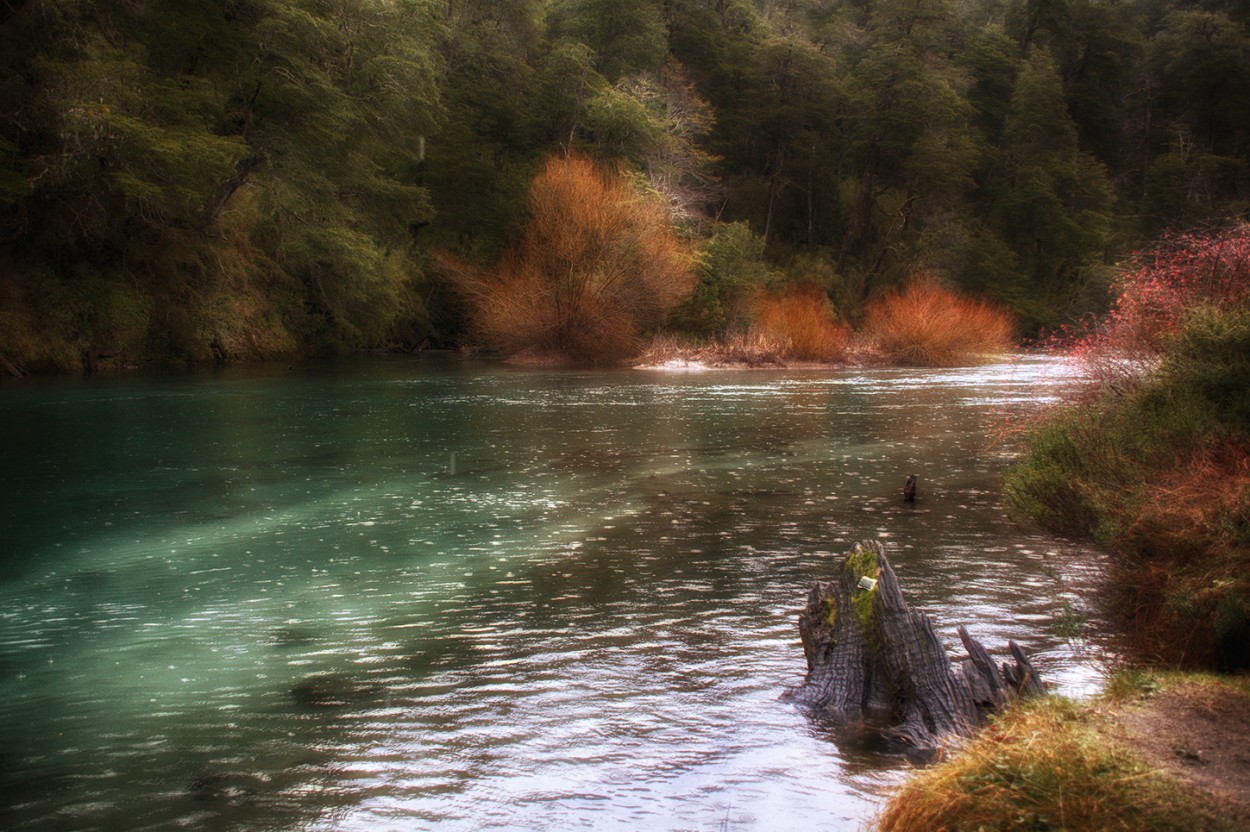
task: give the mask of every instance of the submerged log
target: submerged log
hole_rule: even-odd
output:
[[[864,542],[847,555],[835,580],[816,584],[798,621],[809,671],[803,685],[786,693],[784,698],[819,711],[839,723],[864,723],[883,726],[885,733],[916,751],[940,747],[945,736],[970,734],[990,714],[1017,698],[1046,692],[1023,650],[1013,642],[1008,643],[1014,662],[996,666],[985,648],[960,625],[958,633],[969,656],[954,664],[948,656],[927,615],[909,608],[880,542]]]
[[[385,687],[379,683],[367,682],[346,673],[327,673],[308,676],[289,690],[292,699],[300,708],[315,709],[365,708],[380,705],[383,700],[389,702]]]

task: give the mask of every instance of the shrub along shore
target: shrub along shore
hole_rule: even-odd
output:
[[[1076,343],[1073,354],[1091,382],[1069,402],[1045,416],[1025,438],[1026,454],[1006,479],[1007,496],[1026,518],[1054,531],[1095,540],[1112,554],[1105,596],[1126,626],[1133,650],[1142,660],[1165,666],[1231,671],[1250,669],[1250,227],[1239,226],[1219,234],[1174,238],[1144,257],[1139,267],[1124,276],[1115,309],[1097,333]]]
[[[1064,350],[1085,373],[1088,383],[1026,430],[1024,454],[1006,478],[1007,496],[1023,518],[1058,533],[1095,541],[1112,555],[1097,596],[1123,629],[1125,661],[1139,666],[1186,669],[1177,675],[1126,674],[1114,679],[1105,698],[1080,705],[1059,699],[1019,708],[943,763],[919,775],[897,793],[877,821],[878,829],[894,832],[1020,828],[1038,829],[1229,830],[1250,826],[1250,767],[1242,755],[1224,753],[1250,744],[1250,554],[1250,228],[1240,225],[1215,233],[1169,237],[1122,275],[1112,311],[1091,334],[1071,340]],[[1162,690],[1158,706],[1140,703]],[[1243,674],[1209,678],[1198,671]]]
[[[570,154],[550,158],[531,184],[522,236],[495,264],[475,265],[444,254],[441,268],[463,303],[471,340],[517,363],[658,366],[689,362],[718,366],[787,366],[795,362],[831,364],[870,360],[928,367],[975,363],[986,354],[1010,352],[1016,342],[1012,317],[986,302],[968,298],[923,275],[867,304],[858,334],[843,320],[824,286],[771,273],[760,259],[764,245],[744,226],[727,228],[698,251],[675,234],[659,196],[638,189],[626,170]],[[647,348],[643,333],[660,331]]]
[[[800,291],[760,299],[754,323],[749,328],[709,342],[700,342],[669,333],[656,337],[634,365],[648,368],[693,365],[713,367],[808,367],[875,364],[927,367],[966,366],[1000,360],[1018,347],[1012,317],[986,302],[974,300],[943,287],[929,278],[919,277],[901,291],[893,291],[868,306],[864,320],[858,332],[835,319],[827,299],[813,293]]]

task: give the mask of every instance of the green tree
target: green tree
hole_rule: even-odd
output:
[[[739,176],[749,171],[763,187],[756,203],[747,214],[761,228],[766,241],[783,225],[785,235],[811,245],[832,236],[832,223],[824,224],[825,214],[834,215],[837,209],[837,185],[830,156],[843,94],[835,61],[801,39],[776,37],[761,42],[749,56],[740,105],[728,127],[734,138],[729,157],[746,166]]]
[[[695,226],[722,190],[711,168],[716,160],[703,146],[714,124],[710,106],[697,92],[679,63],[671,59],[660,71],[640,73],[599,91],[590,103],[585,121],[588,143],[611,158],[626,158],[644,173],[650,186],[667,200],[675,217]]]
[[[1196,11],[1174,11],[1165,18],[1163,28],[1153,42],[1150,56],[1151,72],[1158,80],[1160,101],[1180,118],[1178,127],[1209,152],[1224,154],[1235,152],[1245,141],[1250,126],[1250,39],[1243,24],[1233,22],[1222,12]]]
[[[868,47],[853,71],[853,95],[847,120],[848,160],[856,175],[851,206],[840,253],[840,272],[857,264],[863,276],[863,295],[866,300],[880,276],[894,270],[900,279],[923,262],[935,266],[931,242],[947,235],[974,183],[973,175],[980,153],[978,137],[972,125],[974,111],[962,94],[963,78],[952,65],[917,53],[904,41],[883,39]]]
[[[452,0],[445,5],[439,44],[445,68],[440,91],[445,117],[428,138],[425,163],[421,165],[420,180],[429,191],[435,213],[428,229],[422,229],[420,240],[429,246],[479,256],[497,256],[523,209],[525,188],[536,158],[557,145],[556,130],[547,131],[537,101],[541,84],[539,65],[547,50],[545,4],[538,0]],[[454,330],[455,321],[443,321]]]
[[[666,52],[666,31],[660,3],[655,0],[631,0],[625,3],[618,0],[554,0],[551,11],[552,21],[557,37],[566,41],[583,43],[594,51],[596,69],[611,82],[640,71],[657,70],[664,63]]]
[[[101,353],[131,361],[158,358],[224,359],[291,350],[295,345],[356,347],[379,342],[400,315],[421,316],[412,289],[419,274],[407,253],[410,226],[430,217],[429,199],[414,177],[421,136],[432,131],[439,114],[432,3],[421,0],[248,0],[94,4],[31,0],[3,23],[5,139],[19,182],[0,211],[13,268],[3,277],[9,296],[31,299],[64,296],[66,309],[87,305],[90,297],[126,298],[99,305],[89,324],[70,314],[49,331],[30,359],[66,364],[79,352],[91,366]]]
[[[763,239],[752,232],[747,222],[719,224],[700,252],[696,284],[691,295],[675,309],[670,319],[670,325],[684,332],[706,338],[722,337],[735,329],[744,329],[750,316],[749,302],[777,276],[764,260],[765,243]]]
[[[989,185],[991,227],[1017,253],[1022,271],[1029,277],[1034,295],[1047,299],[1053,314],[1079,292],[1087,265],[1098,260],[1110,233],[1109,216],[1114,196],[1103,165],[1080,149],[1076,129],[1068,113],[1056,65],[1044,49],[1032,49],[1019,73],[1004,130],[1003,145],[993,160],[994,168]]]

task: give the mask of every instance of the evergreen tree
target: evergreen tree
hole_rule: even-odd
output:
[[[1113,193],[1102,165],[1079,147],[1077,131],[1066,107],[1062,85],[1054,61],[1043,48],[1031,49],[1020,71],[1005,124],[1002,145],[990,183],[992,227],[1018,254],[1023,272],[1030,277],[1032,293],[1047,302],[1054,311],[1081,289],[1081,280],[1090,264],[1096,264],[1107,241]]]

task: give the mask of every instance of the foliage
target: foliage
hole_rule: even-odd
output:
[[[943,288],[930,279],[919,278],[902,291],[891,291],[868,306],[862,328],[863,339],[886,361],[921,366],[954,366],[981,361],[1010,351],[1014,345],[1014,325],[1007,314],[986,302],[973,300]]]
[[[732,331],[744,329],[749,321],[751,299],[773,279],[774,274],[764,259],[765,242],[745,222],[719,224],[702,248],[695,287],[690,296],[674,310],[668,325],[676,330],[703,338],[722,338]]]
[[[10,315],[35,320],[48,295],[62,297],[68,312],[48,321],[39,340],[8,344],[26,362],[65,365],[75,352],[90,370],[108,355],[121,364],[151,360],[226,360],[292,351],[298,341],[312,348],[357,348],[380,342],[399,316],[413,308],[416,263],[395,258],[410,242],[409,225],[429,218],[428,196],[412,177],[421,137],[439,115],[430,3],[374,0],[212,3],[85,4],[35,0],[6,15],[0,35],[5,56],[1,90],[4,142],[23,187],[10,178],[0,210],[0,228],[7,243],[6,293],[24,303]]]
[[[1102,397],[1079,402],[1035,428],[1026,440],[1026,456],[1008,476],[1007,493],[1030,519],[1054,530],[1095,539],[1113,550],[1110,600],[1128,623],[1136,648],[1152,659],[1189,667],[1243,667],[1250,663],[1250,587],[1246,567],[1250,551],[1250,438],[1246,389],[1250,382],[1250,312],[1198,313],[1175,340],[1151,378],[1130,392],[1108,387]]]
[[[1250,584],[1246,567],[1250,552],[1250,308],[1243,279],[1250,252],[1241,248],[1242,229],[1172,240],[1144,257],[1120,284],[1122,295],[1102,328],[1077,343],[1074,357],[1096,383],[1033,429],[1026,438],[1026,454],[1008,475],[1007,493],[1026,516],[1051,529],[1094,538],[1114,553],[1110,598],[1129,623],[1137,648],[1158,661],[1193,667],[1242,667],[1250,665]]]
[[[1048,298],[1053,305],[1060,305],[1081,286],[1082,273],[1105,247],[1110,228],[1109,215],[1114,196],[1103,165],[1080,148],[1078,130],[1069,115],[1058,67],[1046,50],[1034,49],[1020,68],[1003,128],[1003,142],[988,174],[986,186],[996,194],[988,223],[1026,265],[1026,272],[1036,293]]]
[[[466,267],[455,270],[457,284],[469,299],[476,331],[489,346],[510,356],[527,350],[583,363],[606,363],[630,357],[638,351],[640,333],[655,326],[690,290],[694,281],[688,249],[673,233],[665,206],[639,193],[631,179],[620,172],[603,171],[590,160],[576,156],[559,156],[549,159],[530,186],[527,224],[519,244],[490,275]]]
[[[1089,711],[1056,696],[1022,702],[998,718],[949,760],[912,776],[892,798],[874,825],[881,832],[920,832],[1014,828],[1091,830],[1112,829],[1134,830],[1235,829],[1234,820],[1197,803],[1189,793],[1099,731],[1098,723]]]
[[[550,154],[568,151],[630,169],[665,199],[686,233],[705,242],[709,260],[695,297],[672,321],[687,334],[717,338],[746,323],[737,273],[803,262],[849,319],[874,297],[923,271],[1011,310],[1028,334],[1102,310],[1107,264],[1145,238],[1244,216],[1250,205],[1250,148],[1242,115],[1250,98],[1250,35],[1243,7],[1150,0],[956,4],[935,0],[837,4],[751,0],[254,0],[102,3],[26,0],[0,5],[0,293],[12,300],[3,350],[25,366],[71,367],[93,362],[210,361],[467,338],[467,314],[423,268],[434,250],[477,261],[495,258],[523,233],[528,182]],[[747,253],[746,230],[764,242],[762,254]],[[715,251],[736,247],[745,253],[735,266]]]
[[[596,67],[609,81],[615,81],[633,71],[657,69],[664,59],[664,22],[658,0],[634,0],[625,4],[614,0],[557,0],[553,5],[553,23],[565,38],[586,44],[594,51]]]
[[[1113,286],[1116,295],[1111,308],[1095,332],[1080,338],[1074,352],[1091,375],[1104,381],[1128,384],[1142,375],[1142,370],[1157,358],[1182,329],[1182,324],[1198,309],[1219,310],[1245,308],[1250,297],[1250,225],[1237,225],[1214,233],[1166,234],[1155,247],[1136,256],[1134,265],[1123,272]]]
[[[832,306],[826,296],[812,291],[793,290],[782,294],[767,296],[758,302],[752,331],[765,341],[776,343],[781,354],[799,360],[829,362],[840,359],[848,346],[851,334],[849,328],[834,320]]]

